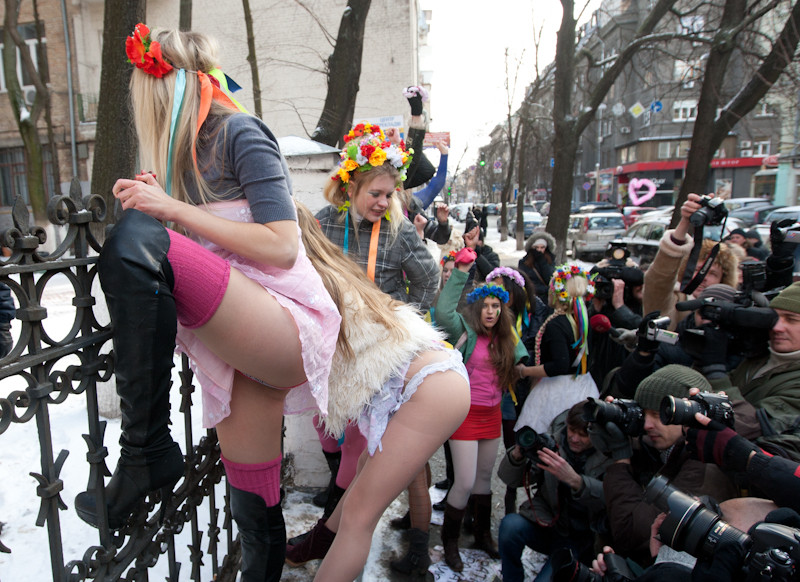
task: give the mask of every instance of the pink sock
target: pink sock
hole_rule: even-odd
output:
[[[175,298],[178,321],[186,328],[197,328],[208,322],[218,307],[227,288],[230,274],[230,265],[226,261],[187,237],[168,229],[170,244],[167,257],[173,272],[174,281],[173,294]]]
[[[323,423],[318,415],[313,416],[313,424],[317,432],[323,451],[327,453],[334,453],[340,450],[340,447],[337,439],[326,434]]]
[[[280,456],[268,462],[255,464],[244,464],[231,461],[221,455],[221,459],[225,467],[228,483],[235,488],[262,496],[268,508],[280,504],[280,474],[282,457]]]
[[[366,439],[361,433],[356,424],[349,424],[345,430],[345,438],[341,448],[342,454],[340,465],[336,480],[336,485],[344,489],[346,489],[352,481],[355,476],[359,457],[366,448],[367,443]]]

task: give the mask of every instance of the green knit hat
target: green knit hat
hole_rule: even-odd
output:
[[[776,296],[770,303],[770,307],[784,310],[800,314],[800,282],[797,282],[787,287]]]
[[[637,388],[634,399],[642,408],[659,411],[662,399],[667,396],[673,396],[677,398],[689,397],[689,388],[698,388],[702,391],[711,391],[711,386],[704,376],[698,372],[688,367],[676,364],[671,364],[662,368],[642,381]]]

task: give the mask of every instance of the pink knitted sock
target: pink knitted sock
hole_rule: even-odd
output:
[[[342,452],[339,470],[337,474],[336,485],[346,490],[355,476],[359,457],[365,449],[367,445],[366,439],[361,433],[356,424],[349,424],[345,430],[345,438],[341,448]]]
[[[221,459],[225,467],[227,478],[230,485],[238,489],[259,495],[263,498],[267,506],[271,507],[280,503],[280,474],[282,457],[280,456],[268,462],[255,464],[244,464],[231,461],[221,455]]]
[[[223,259],[185,236],[168,229],[170,244],[167,257],[173,272],[174,281],[173,294],[175,298],[178,320],[185,328],[196,328],[202,326],[212,317],[219,305],[227,288],[230,274],[230,265]]]

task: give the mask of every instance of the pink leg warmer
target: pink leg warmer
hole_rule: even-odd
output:
[[[366,448],[367,443],[366,439],[361,433],[356,424],[349,424],[345,430],[345,438],[341,448],[342,454],[339,469],[336,480],[336,485],[346,490],[356,474],[358,460],[361,454]]]
[[[227,478],[230,485],[241,490],[256,494],[263,498],[268,508],[280,504],[280,474],[282,457],[280,456],[268,462],[255,464],[244,464],[231,461],[222,456],[220,457],[225,467]]]
[[[327,453],[334,453],[340,450],[340,447],[337,439],[327,434],[324,429],[324,426],[318,414],[313,417],[313,424],[318,435],[323,451]]]
[[[230,274],[230,265],[223,259],[185,236],[168,229],[170,244],[167,257],[173,272],[174,281],[173,292],[176,303],[178,321],[186,328],[196,328],[205,324],[212,317],[219,305],[227,288]]]

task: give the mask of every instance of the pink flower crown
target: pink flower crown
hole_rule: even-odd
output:
[[[387,162],[399,171],[401,181],[406,180],[406,171],[411,162],[413,151],[407,151],[403,143],[398,145],[390,143],[379,126],[368,123],[360,123],[353,128],[343,138],[346,144],[340,154],[340,161],[337,173],[332,176],[332,180],[341,182],[341,189],[345,191],[353,173],[367,171],[382,165]]]
[[[494,269],[487,275],[485,279],[487,283],[499,277],[505,276],[514,281],[519,287],[524,288],[525,286],[525,281],[519,272],[509,267],[502,266]]]

